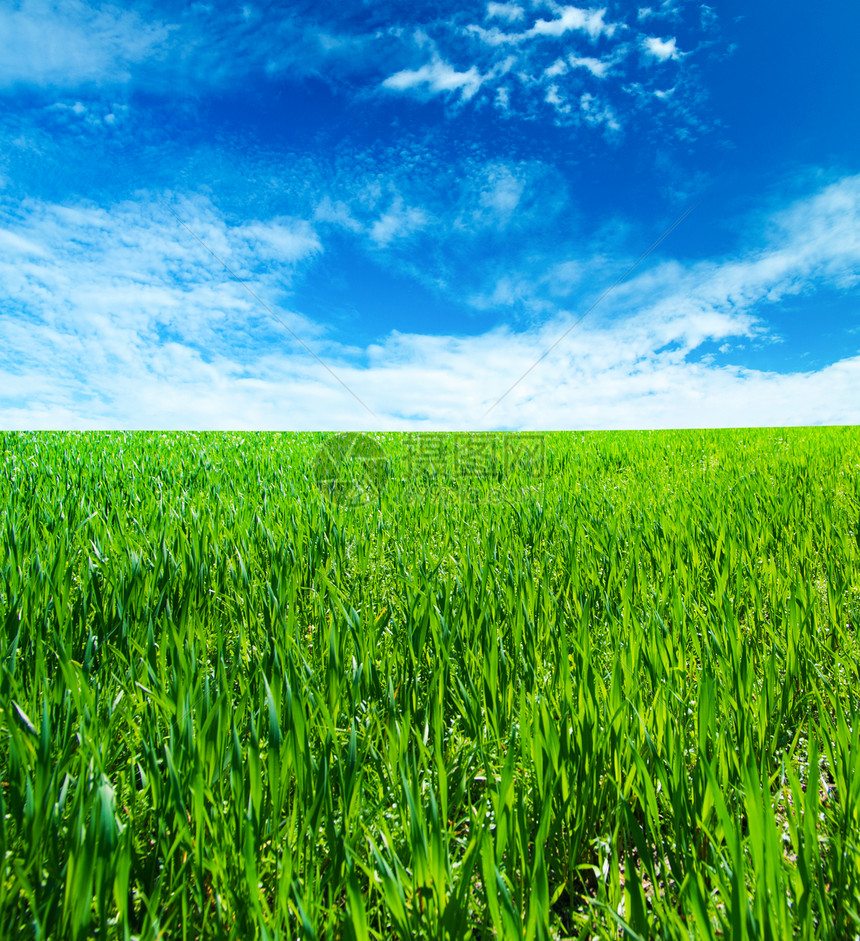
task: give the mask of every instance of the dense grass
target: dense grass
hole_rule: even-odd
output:
[[[860,432],[856,429],[547,435],[545,451],[531,441],[509,461],[500,442],[380,436],[375,446],[310,435],[0,435],[0,938],[487,938],[620,937],[845,938],[860,934],[860,744],[857,622],[860,615]],[[369,471],[360,489],[337,477],[340,459]],[[456,464],[464,448],[479,472]],[[425,459],[441,440],[449,457]]]

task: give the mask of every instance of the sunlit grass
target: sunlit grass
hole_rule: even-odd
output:
[[[860,611],[860,434],[855,428],[551,435],[510,448],[451,437],[444,460],[414,437],[378,436],[378,446],[349,446],[339,460],[353,464],[344,484],[329,456],[345,449],[318,435],[0,434],[0,778],[0,938],[512,938],[619,937],[844,938],[860,934],[860,745],[857,622]],[[479,462],[457,463],[458,448]]]

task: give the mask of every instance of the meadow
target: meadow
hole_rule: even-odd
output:
[[[860,936],[860,650],[860,429],[856,428],[473,436],[128,433],[0,434],[0,938],[261,939],[847,938]]]

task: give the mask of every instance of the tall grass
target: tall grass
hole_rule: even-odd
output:
[[[347,498],[312,471],[329,439],[316,435],[0,434],[0,936],[50,938],[386,938],[841,938],[860,935],[860,725],[857,720],[860,583],[860,436],[855,428],[799,430],[548,435],[539,460],[484,461],[477,477],[452,473],[450,462],[416,463],[416,439],[380,435],[369,484]]]

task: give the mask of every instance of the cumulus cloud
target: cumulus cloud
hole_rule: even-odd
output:
[[[642,47],[646,54],[660,62],[664,62],[671,59],[677,60],[682,56],[676,45],[676,38],[672,37],[667,40],[662,40],[658,37],[650,36],[642,39]]]

